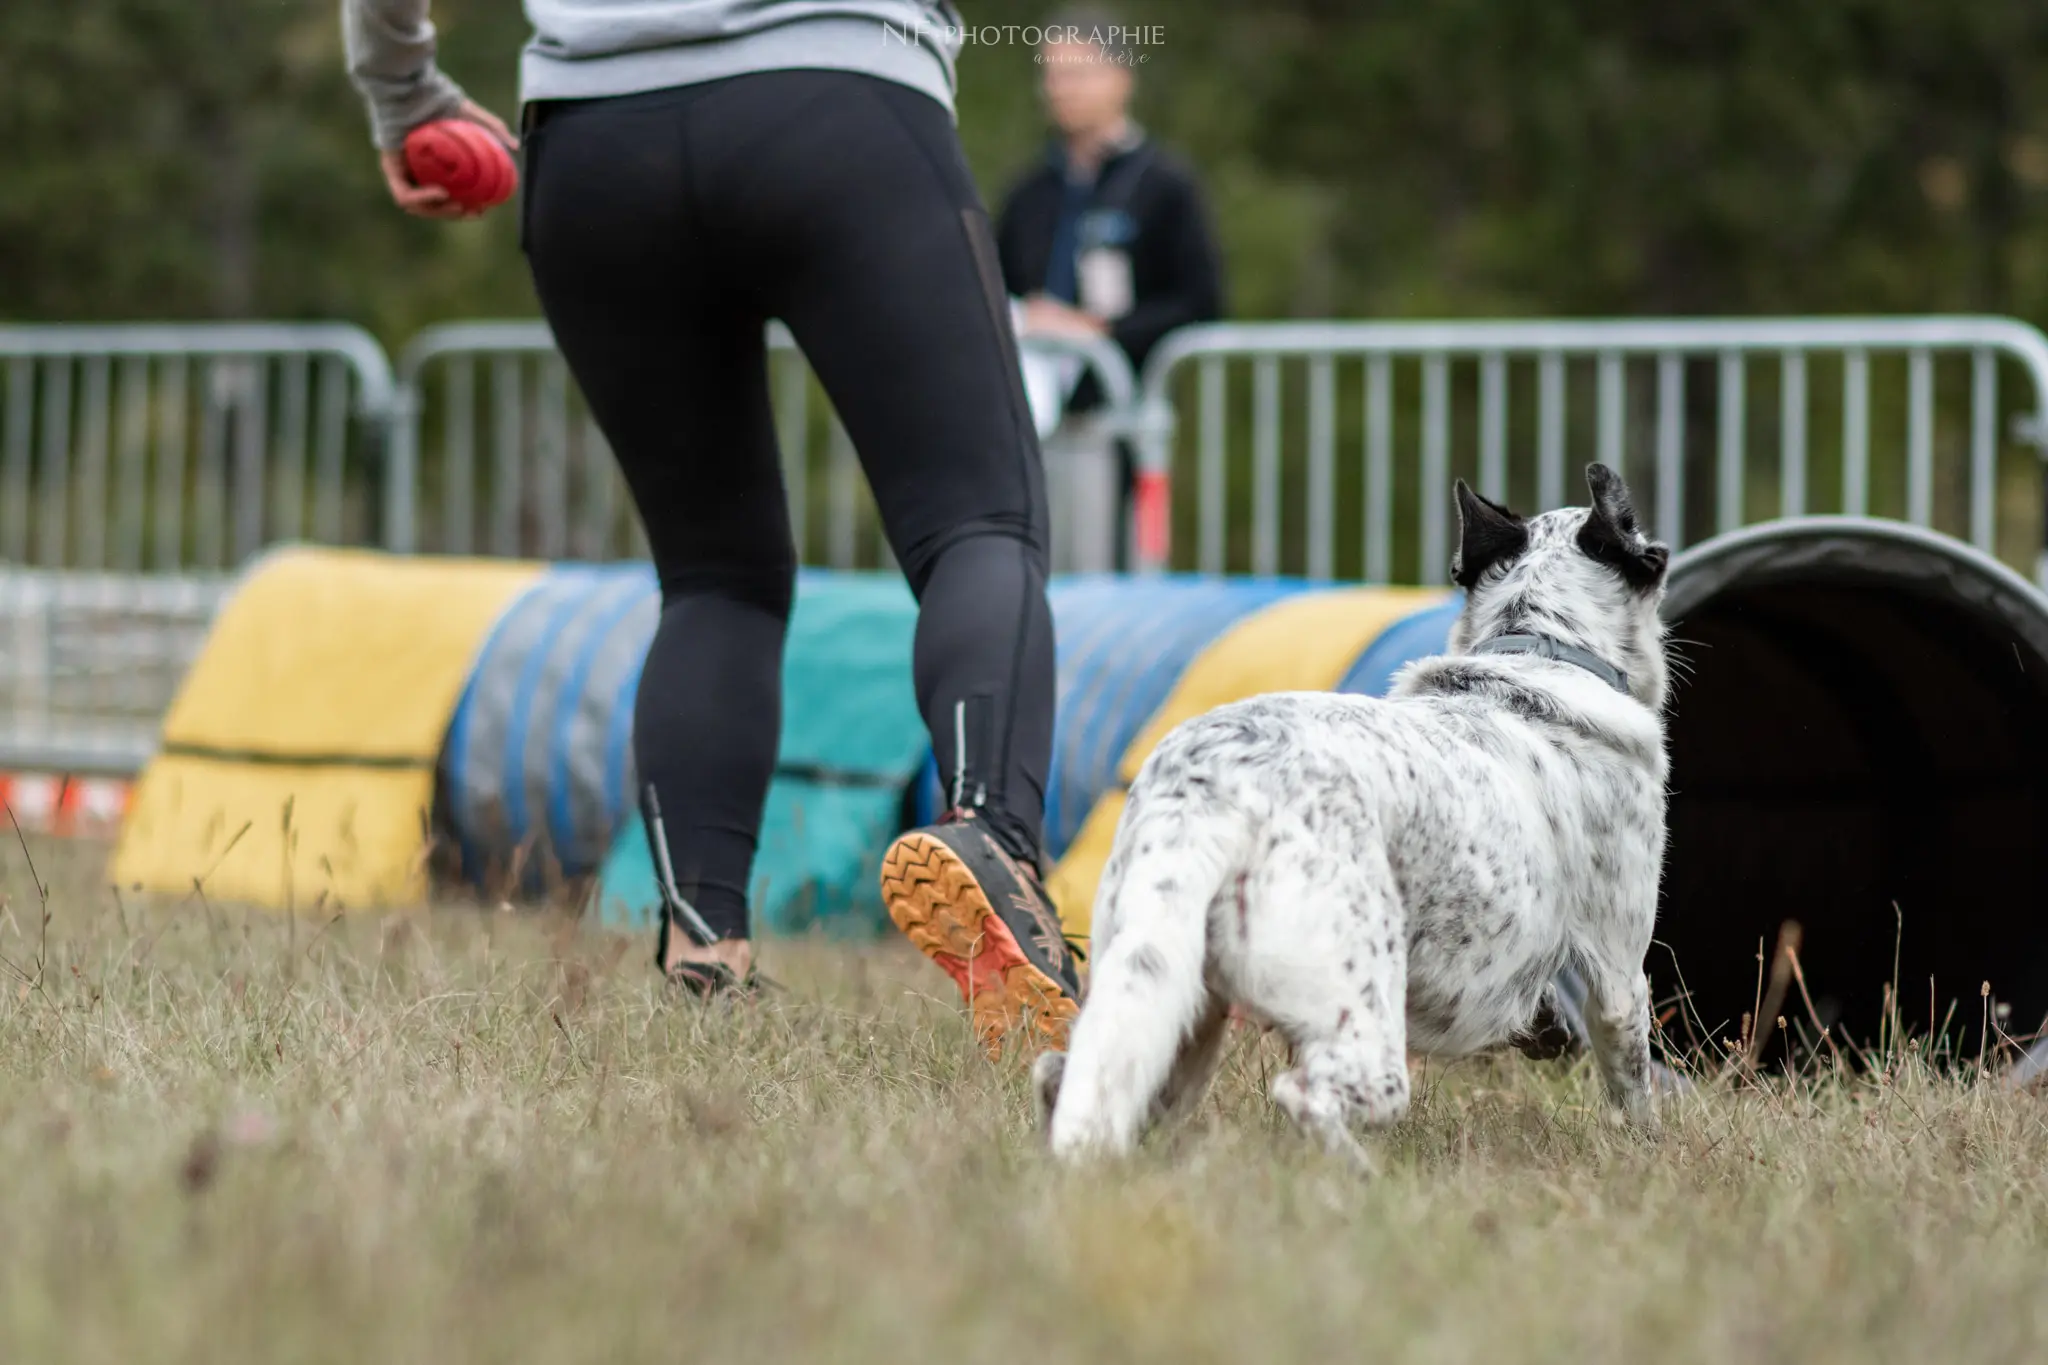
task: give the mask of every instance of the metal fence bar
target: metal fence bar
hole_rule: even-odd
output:
[[[1566,414],[1565,365],[1561,354],[1543,354],[1539,362],[1539,457],[1538,502],[1540,508],[1549,509],[1564,505],[1564,481]]]
[[[74,504],[76,557],[80,567],[105,569],[108,521],[107,482],[112,405],[111,364],[105,356],[85,360],[77,457],[77,497]]]
[[[1780,451],[1780,516],[1804,515],[1807,493],[1807,377],[1805,352],[1790,349],[1781,355]]]
[[[9,361],[4,447],[0,447],[0,560],[26,562],[29,552],[31,447],[33,436],[35,363],[32,359],[18,357]]]
[[[184,564],[183,523],[186,477],[187,407],[192,379],[186,358],[175,354],[164,363],[161,388],[163,405],[157,454],[151,564],[158,573],[172,571]]]
[[[542,360],[537,413],[537,465],[533,514],[537,527],[537,549],[542,558],[557,559],[564,555],[568,542],[568,441],[569,437],[568,376],[566,365],[557,355]]]
[[[236,408],[235,439],[235,468],[232,484],[222,490],[231,500],[234,529],[234,563],[241,563],[255,554],[264,542],[265,467],[267,462],[266,435],[267,366],[261,360],[243,360],[231,367],[233,382],[230,392]]]
[[[154,323],[146,324],[0,324],[0,355],[53,358],[197,356],[269,358],[285,354],[329,355],[343,363],[360,384],[364,411],[380,415],[388,413],[395,390],[394,373],[380,345],[361,328],[345,323]]]
[[[1391,578],[1393,510],[1392,469],[1393,428],[1391,359],[1377,354],[1366,361],[1366,390],[1367,412],[1365,461],[1364,554],[1364,576],[1368,582],[1386,582]]]
[[[44,364],[44,389],[42,403],[42,450],[40,464],[43,498],[36,533],[37,561],[47,566],[60,567],[66,562],[65,526],[70,474],[71,405],[73,360],[68,357]]]
[[[117,572],[134,573],[141,569],[148,501],[147,466],[150,423],[150,363],[147,358],[127,357],[121,361],[119,381],[119,412],[115,442],[115,487],[118,510],[114,515],[110,564]]]
[[[489,542],[491,554],[508,557],[519,553],[519,512],[521,499],[523,422],[523,358],[516,355],[499,355],[492,364],[492,459],[493,471]]]
[[[1934,411],[1933,368],[1930,353],[1924,348],[1916,348],[1909,353],[1907,482],[1907,521],[1928,527],[1933,522],[1933,433]]]
[[[273,531],[280,540],[293,541],[303,536],[306,490],[307,431],[310,413],[309,362],[305,356],[289,356],[281,361],[279,414],[275,439],[276,461],[273,520]]]
[[[1745,362],[1739,352],[1723,351],[1719,363],[1717,487],[1717,531],[1726,532],[1744,524],[1744,469],[1746,454]]]
[[[465,555],[471,552],[475,529],[474,465],[475,461],[475,361],[461,356],[450,363],[445,392],[441,492],[444,551]]]
[[[1253,505],[1252,573],[1263,578],[1279,573],[1280,510],[1280,373],[1278,359],[1263,356],[1254,365],[1253,446]]]
[[[1684,506],[1684,446],[1685,424],[1684,401],[1684,360],[1679,354],[1665,352],[1658,357],[1656,518],[1653,529],[1674,551],[1685,545]]]
[[[1307,495],[1308,540],[1307,575],[1311,580],[1324,581],[1334,576],[1335,508],[1335,399],[1334,360],[1319,356],[1310,364],[1309,471]]]
[[[1619,472],[1625,468],[1625,435],[1626,371],[1621,354],[1609,351],[1601,354],[1598,359],[1597,422],[1598,461]]]
[[[1420,555],[1422,582],[1443,573],[1448,563],[1448,495],[1450,430],[1448,360],[1443,354],[1429,354],[1423,360],[1423,430]]]
[[[223,523],[225,516],[227,469],[228,415],[223,393],[225,359],[212,357],[201,368],[199,445],[194,472],[194,560],[199,567],[216,570],[224,566],[225,545]]]
[[[1869,454],[1868,437],[1869,404],[1868,361],[1867,353],[1858,349],[1850,351],[1845,359],[1843,409],[1844,450],[1843,471],[1843,512],[1850,515],[1863,515],[1867,511],[1868,499]]]
[[[1482,357],[1481,366],[1479,481],[1482,495],[1504,503],[1508,498],[1506,446],[1507,400],[1507,373],[1505,357],[1495,351]]]
[[[348,374],[340,360],[322,359],[318,405],[314,525],[316,537],[322,542],[335,543],[343,538],[345,502],[344,468],[347,430]]]
[[[1997,362],[1995,354],[1987,348],[1979,347],[1972,352],[1972,412],[1971,421],[1970,538],[1973,545],[1988,554],[1995,553],[1996,527],[1997,385]]]
[[[1223,361],[1217,357],[1203,357],[1198,370],[1199,434],[1198,477],[1202,495],[1200,524],[1198,530],[1198,566],[1203,573],[1222,573],[1227,531],[1226,508],[1225,424],[1227,411],[1226,373]]]

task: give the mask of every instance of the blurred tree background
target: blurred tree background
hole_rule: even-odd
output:
[[[1589,0],[1537,5],[1486,0],[1126,0],[1119,12],[1165,29],[1142,74],[1142,117],[1209,178],[1230,260],[1232,312],[1248,317],[1988,310],[2048,320],[2048,8],[2026,0],[1838,0],[1802,6],[1707,0],[1672,6]],[[70,0],[0,6],[0,315],[12,319],[335,317],[361,321],[391,344],[432,319],[534,313],[510,211],[457,227],[406,221],[382,197],[363,115],[344,76],[334,0]],[[1029,48],[975,45],[961,59],[960,123],[973,165],[992,199],[1035,153],[1041,134]],[[525,21],[516,0],[436,0],[444,66],[479,98],[509,115]],[[962,0],[972,24],[1025,24],[1047,17],[1043,2]]]
[[[2048,325],[2048,8],[2033,0],[1828,0],[1824,3],[1441,0],[1123,0],[1116,12],[1164,32],[1140,72],[1140,118],[1199,167],[1210,189],[1227,255],[1231,313],[1248,318],[1992,311]],[[0,6],[0,320],[335,318],[364,324],[392,349],[437,320],[537,315],[510,208],[471,224],[422,223],[402,216],[384,198],[364,114],[344,74],[336,0],[31,0]],[[1043,145],[1031,48],[972,43],[960,59],[960,125],[971,163],[992,203]],[[484,103],[511,117],[525,21],[517,0],[435,0],[443,66]],[[1688,380],[1688,518],[1695,535],[1711,529],[1711,374]],[[2022,563],[2037,542],[2040,499],[2031,461],[2014,461],[2000,492],[2001,552]],[[1963,497],[1960,374],[1942,377],[1940,525],[1955,524]],[[1897,486],[1904,384],[1880,373],[1872,431],[1879,484]],[[971,25],[1027,25],[1049,18],[1049,0],[960,0]],[[1348,460],[1339,485],[1343,573],[1359,573],[1358,473]],[[1418,475],[1403,453],[1397,563],[1411,564]],[[1286,483],[1288,565],[1299,564],[1303,474],[1291,456]],[[1769,452],[1751,451],[1750,514],[1772,514]],[[1814,481],[1833,480],[1836,437],[1816,418]],[[1591,395],[1573,388],[1573,449],[1582,449]],[[1472,437],[1461,419],[1452,462],[1471,473]],[[1359,419],[1347,395],[1339,436],[1355,450]],[[1753,425],[1775,408],[1769,382],[1751,398]],[[1249,498],[1247,469],[1230,473],[1235,509]],[[1416,398],[1398,397],[1405,453]],[[1897,515],[1897,493],[1877,492],[1872,509]],[[1511,440],[1530,442],[1520,396]],[[1532,496],[1519,463],[1514,496]]]

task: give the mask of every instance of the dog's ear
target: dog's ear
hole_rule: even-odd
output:
[[[1469,593],[1488,569],[1527,550],[1529,537],[1525,520],[1505,507],[1473,492],[1460,478],[1455,486],[1460,528],[1459,545],[1452,558],[1450,573],[1452,580]]]
[[[1587,466],[1586,477],[1592,499],[1590,512],[1576,539],[1581,551],[1596,561],[1616,569],[1633,588],[1646,592],[1661,583],[1668,565],[1668,547],[1649,540],[1639,525],[1631,494],[1619,475],[1598,463]]]

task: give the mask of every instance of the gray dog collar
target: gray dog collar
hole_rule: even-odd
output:
[[[1628,693],[1628,675],[1591,652],[1544,634],[1532,633],[1513,633],[1492,638],[1474,647],[1470,654],[1526,654],[1575,666],[1594,675],[1618,692]]]

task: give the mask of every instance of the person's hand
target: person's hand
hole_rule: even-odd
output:
[[[387,188],[394,203],[407,213],[423,218],[456,219],[479,216],[484,210],[469,210],[454,202],[444,187],[419,185],[412,179],[403,149],[381,151],[380,160]],[[509,150],[516,150],[519,142],[501,118],[466,98],[453,116],[479,125]]]
[[[1024,301],[1023,327],[1026,334],[1082,339],[1106,336],[1108,331],[1107,324],[1092,315],[1045,294],[1034,294]]]

